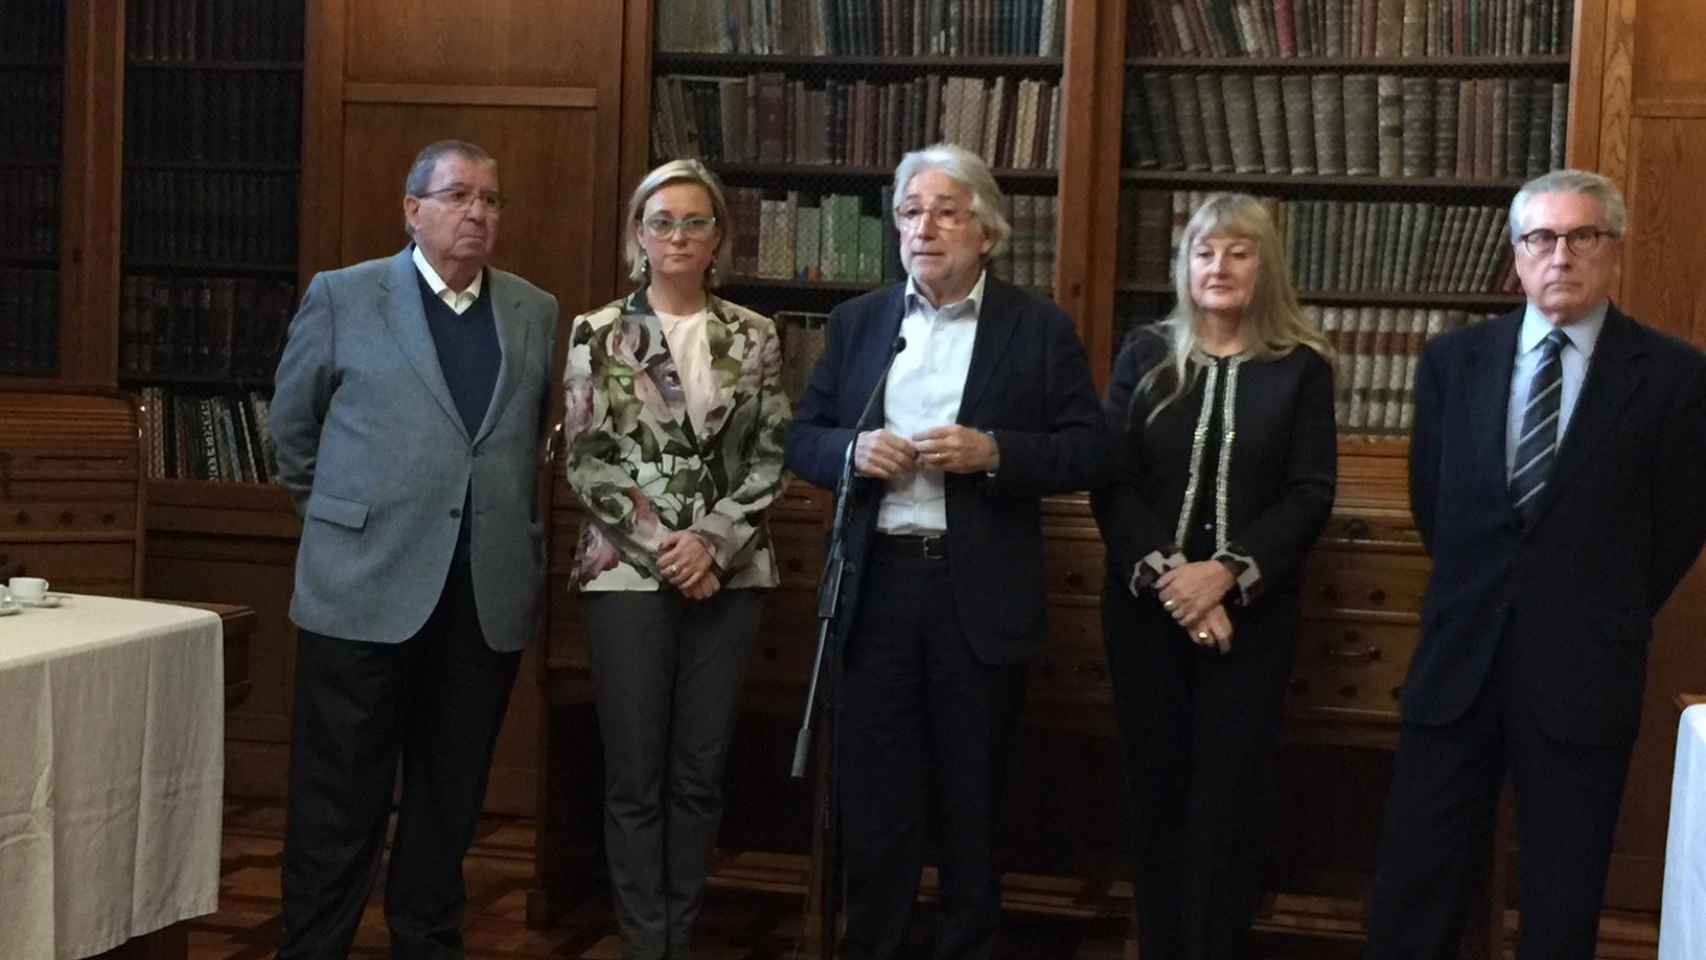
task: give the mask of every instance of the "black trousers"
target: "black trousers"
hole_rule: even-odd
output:
[[[473,837],[486,788],[492,754],[521,656],[490,650],[479,627],[470,571],[454,563],[436,608],[418,634],[399,644],[357,642],[299,630],[282,883],[283,929],[279,960],[347,958],[381,858],[400,755],[403,785],[385,890],[393,958],[462,958],[461,927],[465,898],[461,863]]]
[[[1401,731],[1391,794],[1387,804],[1369,920],[1368,960],[1447,960],[1455,957],[1465,923],[1470,876],[1492,838],[1499,789],[1508,770],[1515,793],[1517,832],[1521,848],[1517,960],[1592,960],[1616,822],[1632,744],[1607,746],[1564,743],[1548,736],[1519,692],[1525,689],[1520,650],[1507,637],[1502,643],[1487,681],[1466,715],[1450,725],[1434,727],[1406,724]]]
[[[1232,960],[1249,956],[1248,931],[1260,897],[1266,821],[1283,696],[1296,652],[1296,618],[1292,610],[1272,608],[1264,615],[1236,611],[1230,654],[1195,646],[1152,595],[1133,599],[1121,584],[1109,583],[1104,589],[1104,635],[1125,762],[1135,865],[1135,895],[1141,957],[1171,960]]]
[[[721,590],[706,601],[689,601],[673,590],[582,593],[590,664],[595,682],[599,727],[604,750],[604,835],[614,897],[627,955],[635,960],[687,958],[707,871],[707,861],[723,815],[723,776],[745,669],[762,612],[762,594],[754,589]]]
[[[868,557],[858,622],[845,651],[836,726],[836,780],[842,830],[846,899],[846,934],[841,955],[848,960],[883,960],[897,955],[905,945],[925,853],[927,808],[938,810],[940,921],[934,954],[943,960],[992,957],[1000,913],[1000,885],[992,854],[1013,731],[1023,700],[1025,666],[980,663],[965,636],[955,609],[948,561],[885,552],[879,544]]]

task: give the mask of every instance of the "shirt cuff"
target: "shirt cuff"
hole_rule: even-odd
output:
[[[1129,592],[1135,597],[1139,597],[1167,572],[1182,566],[1187,562],[1183,554],[1170,545],[1161,549],[1152,551],[1136,563],[1128,585]]]
[[[1222,563],[1233,573],[1238,605],[1247,607],[1260,597],[1265,585],[1260,568],[1253,556],[1241,552],[1242,548],[1233,543],[1226,548],[1216,553],[1213,559]]]

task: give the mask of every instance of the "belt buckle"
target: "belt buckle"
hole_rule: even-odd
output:
[[[919,541],[922,555],[926,560],[945,560],[947,555],[947,541],[945,535],[922,536]]]

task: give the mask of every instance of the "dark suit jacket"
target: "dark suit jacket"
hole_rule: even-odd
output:
[[[1484,683],[1499,643],[1515,643],[1515,696],[1531,704],[1545,732],[1569,743],[1614,745],[1632,742],[1638,729],[1652,619],[1694,561],[1706,536],[1706,356],[1684,342],[1641,326],[1611,307],[1535,520],[1526,530],[1511,507],[1505,464],[1508,400],[1522,310],[1439,337],[1426,347],[1418,369],[1410,467],[1411,508],[1434,565],[1423,604],[1422,631],[1401,699],[1404,721],[1432,725],[1450,723],[1463,715]]]
[[[1044,637],[1043,542],[1039,499],[1046,494],[1090,488],[1101,475],[1108,445],[1082,346],[1068,317],[1057,308],[991,276],[986,282],[958,423],[992,431],[1001,452],[997,476],[949,475],[946,484],[949,560],[960,619],[979,658],[990,664],[1018,663],[1036,653]],[[879,380],[903,318],[905,285],[901,284],[864,294],[839,306],[831,314],[825,350],[799,403],[787,442],[786,463],[796,474],[822,487],[835,488],[864,403]],[[885,484],[862,478],[856,480],[849,500],[847,568],[839,627],[846,636],[857,616],[860,574]],[[880,400],[865,427],[879,429],[884,421]]]

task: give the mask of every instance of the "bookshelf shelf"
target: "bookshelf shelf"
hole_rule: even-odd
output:
[[[1406,290],[1366,291],[1326,290],[1298,290],[1299,299],[1304,303],[1371,306],[1432,306],[1471,310],[1480,309],[1506,309],[1522,303],[1525,299],[1519,294],[1491,293],[1434,292]],[[1172,296],[1175,289],[1169,284],[1119,283],[1116,288],[1119,293],[1161,296]]]
[[[724,177],[809,177],[887,181],[894,176],[894,168],[887,166],[865,166],[830,164],[762,164],[713,162],[706,164],[715,172]],[[1054,185],[1058,180],[1058,172],[1051,169],[1021,169],[1005,168],[992,171],[997,179],[1004,182]]]
[[[177,71],[230,72],[301,72],[304,67],[303,61],[276,60],[168,60],[126,59],[126,69]]]
[[[1412,73],[1469,72],[1497,74],[1534,71],[1567,72],[1570,63],[1568,55],[1460,55],[1455,56],[1401,57],[1171,57],[1149,56],[1127,58],[1126,65],[1131,68],[1201,71],[1325,72],[1347,70],[1381,73],[1404,72]]]
[[[222,388],[237,391],[259,390],[270,391],[273,385],[272,376],[234,376],[218,373],[187,373],[166,371],[150,372],[120,371],[120,381],[123,386],[132,387],[164,385],[177,385],[193,387]]]
[[[867,56],[740,54],[681,52],[658,52],[653,59],[654,70],[661,72],[689,69],[712,71],[725,70],[772,70],[809,69],[815,72],[868,74],[879,71],[910,72],[939,72],[956,71],[971,72],[1060,74],[1065,61],[1060,57],[1020,56]]]
[[[1387,177],[1368,175],[1310,175],[1254,173],[1233,173],[1206,171],[1123,168],[1121,174],[1122,181],[1137,183],[1156,183],[1178,185],[1199,185],[1207,187],[1244,186],[1359,188],[1372,188],[1382,190],[1454,191],[1479,190],[1513,193],[1526,181],[1521,177],[1503,177],[1472,179],[1433,177]]]
[[[137,171],[260,173],[290,174],[300,172],[300,165],[293,163],[267,163],[195,160],[159,160],[140,159],[126,161],[126,169]]]
[[[166,260],[126,257],[123,262],[126,272],[144,271],[173,274],[198,274],[276,276],[294,277],[297,272],[296,264],[208,261],[179,258]]]

